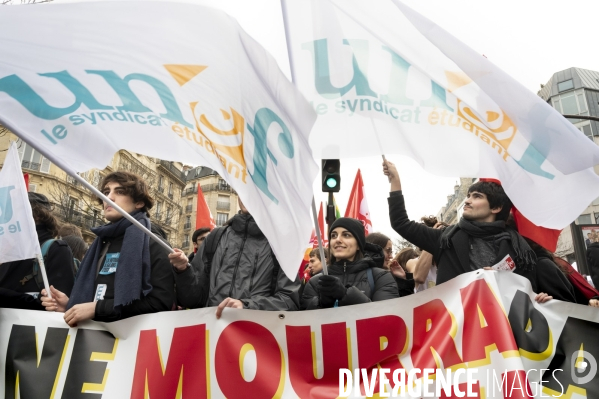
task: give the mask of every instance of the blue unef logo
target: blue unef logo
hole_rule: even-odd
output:
[[[0,187],[0,224],[4,224],[9,222],[13,216],[12,199],[10,194],[11,190],[15,189],[15,186],[7,186],[5,187]]]

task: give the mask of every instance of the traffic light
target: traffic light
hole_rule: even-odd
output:
[[[327,160],[323,159],[322,162],[322,192],[340,192],[340,183],[341,179],[340,174],[340,161],[337,159],[331,159]]]

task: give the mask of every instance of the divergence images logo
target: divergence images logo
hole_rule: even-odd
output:
[[[10,194],[11,190],[15,189],[15,186],[8,186],[4,187],[0,187],[0,224],[4,224],[9,222],[12,218],[13,214],[12,201]]]
[[[594,356],[581,348],[580,350],[572,353],[570,361],[571,361],[571,377],[573,382],[578,385],[583,385],[593,380],[597,373],[597,362]]]

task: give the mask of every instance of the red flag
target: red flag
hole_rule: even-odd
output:
[[[24,173],[23,176],[25,181],[25,185],[28,192],[29,192],[29,175],[28,173]]]
[[[360,169],[358,169],[346,209],[345,216],[357,219],[363,223],[365,230],[365,234],[366,236],[373,231],[372,223],[370,218],[370,214],[366,198],[364,194],[364,186]]]
[[[553,253],[556,251],[558,239],[561,232],[560,230],[551,229],[535,225],[529,220],[513,205],[511,211],[513,214],[517,230],[519,234],[533,241]],[[480,181],[492,182],[501,185],[500,181],[496,179],[486,178],[481,178]]]
[[[200,184],[198,184],[197,202],[196,213],[196,230],[202,227],[209,227],[211,230],[216,227],[214,219],[209,209],[201,188]]]
[[[514,207],[512,207],[512,211],[518,232],[524,237],[528,238],[553,253],[556,251],[558,239],[561,232],[560,230],[551,229],[535,225],[523,215]]]

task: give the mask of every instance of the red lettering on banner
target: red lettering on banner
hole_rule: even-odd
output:
[[[178,328],[174,330],[167,363],[166,370],[163,364],[157,337],[156,330],[142,330],[140,334],[131,395],[131,399],[158,398],[165,399],[185,397],[202,398],[207,398],[206,337],[205,324]]]
[[[217,381],[224,396],[230,399],[237,398],[265,398],[280,397],[283,389],[285,371],[283,355],[278,343],[270,331],[261,325],[250,321],[237,321],[228,325],[221,334],[217,343],[215,355],[215,369]],[[251,381],[246,381],[242,373],[243,358],[249,347],[255,351],[257,365],[255,376]]]
[[[446,395],[444,390],[442,388],[441,390],[439,399],[443,399],[462,398],[468,397],[467,392],[468,384],[469,383],[466,382],[457,384],[457,388],[455,385],[451,386],[451,395],[449,396]],[[478,381],[475,383],[471,383],[472,387],[471,391],[473,392],[474,396],[469,397],[476,397],[481,398],[480,389],[480,385]]]
[[[348,350],[348,342],[345,323],[324,324],[321,326],[322,342],[323,377],[319,379],[316,375],[315,343],[312,339],[313,334],[309,326],[286,326],[287,347],[289,359],[289,377],[293,388],[297,396],[301,398],[337,398],[339,394],[339,368],[351,368]]]
[[[457,327],[452,320],[452,316],[446,308],[443,302],[438,298],[414,308],[413,348],[412,346],[411,356],[414,367],[422,370],[426,368],[438,368],[442,366],[436,362],[433,350],[440,358],[445,368],[461,364],[462,362],[455,345],[454,339]]]
[[[387,368],[391,370],[391,376],[394,370],[404,368],[399,360],[399,356],[404,353],[408,345],[408,334],[407,327],[403,319],[397,316],[391,315],[377,317],[356,321],[357,328],[359,368],[368,368],[371,376],[371,370],[379,364],[381,368]],[[377,374],[374,393],[379,393],[379,375]],[[361,391],[365,393],[363,386],[363,381],[361,381]]]
[[[514,370],[512,371],[507,371],[506,373],[502,373],[502,379],[504,382],[502,386],[503,395],[505,399],[529,399],[533,397],[531,389],[526,376],[526,371],[522,370]]]
[[[495,348],[501,353],[513,351],[517,354],[518,348],[516,344],[506,315],[485,280],[477,280],[460,290],[464,312],[464,319],[462,349],[464,362],[486,360],[490,361],[488,353]]]

